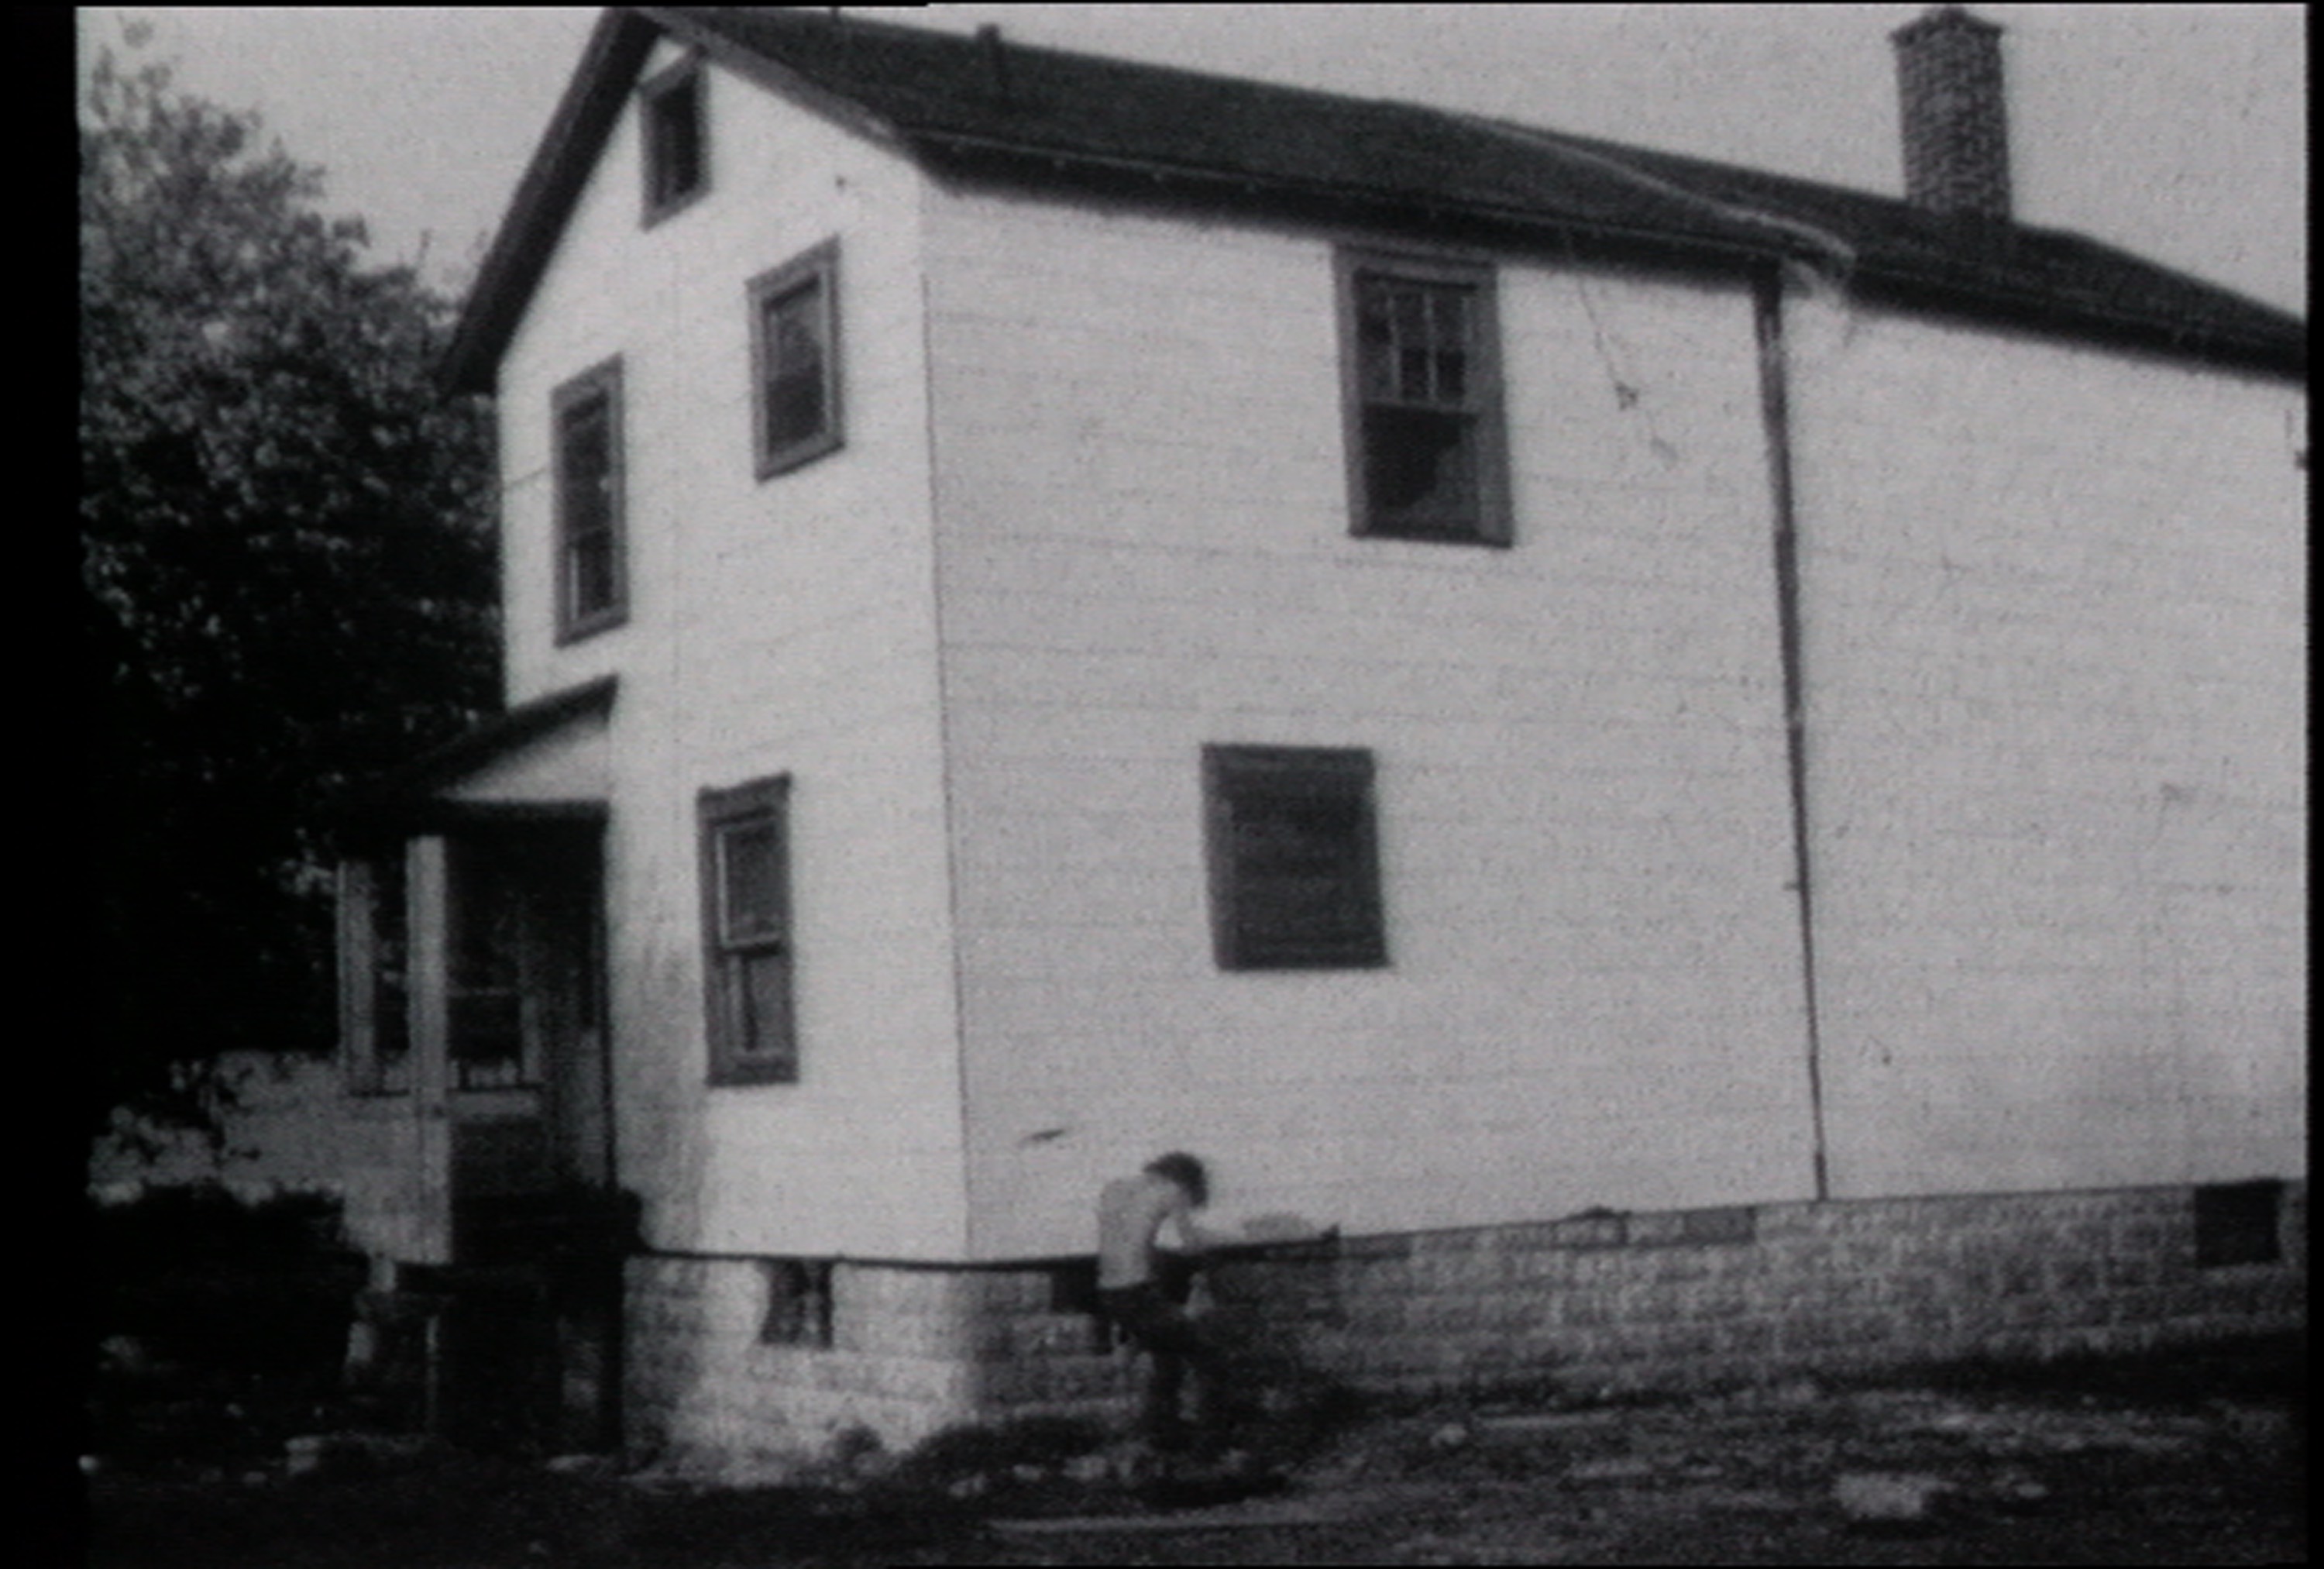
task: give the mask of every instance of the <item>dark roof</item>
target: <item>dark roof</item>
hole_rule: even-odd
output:
[[[1151,201],[1282,212],[1492,242],[1642,255],[1728,268],[1791,258],[1840,273],[1857,292],[1904,303],[2052,327],[2295,374],[2305,373],[2305,324],[2289,314],[2076,235],[1976,217],[1941,215],[1889,198],[1449,111],[1347,97],[792,8],[613,8],[601,23],[479,278],[454,348],[451,371],[459,385],[483,390],[654,36],[666,31],[741,73],[883,139],[938,173],[1101,191]]]

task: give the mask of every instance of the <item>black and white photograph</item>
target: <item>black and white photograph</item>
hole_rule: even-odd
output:
[[[89,720],[91,1034],[79,1066],[78,1524],[90,1569],[752,1569],[959,1564],[2271,1564],[2305,1561],[2308,1058],[2308,7],[2226,5],[1527,5],[78,9],[80,614]]]

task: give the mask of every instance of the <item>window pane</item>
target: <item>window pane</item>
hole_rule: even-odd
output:
[[[1468,395],[1467,356],[1462,351],[1442,348],[1434,356],[1434,389],[1439,401],[1452,407],[1465,404]]]
[[[779,825],[770,817],[729,825],[719,831],[722,883],[723,940],[739,942],[783,937],[785,930],[784,891],[782,885],[782,841]]]
[[[688,78],[653,99],[650,115],[653,197],[656,206],[666,205],[693,192],[701,183],[703,147],[697,81]]]
[[[558,417],[558,522],[564,555],[564,615],[576,620],[616,607],[619,598],[617,545],[617,475],[613,408],[610,397],[600,392],[568,405]]]
[[[1469,415],[1400,407],[1373,407],[1363,411],[1365,482],[1373,528],[1416,530],[1434,532],[1474,532],[1479,516],[1473,423]]]
[[[565,513],[568,532],[582,532],[611,523],[613,461],[610,410],[605,398],[594,397],[567,410],[563,418],[561,463]]]
[[[820,281],[769,301],[764,318],[767,386],[766,400],[767,439],[771,451],[820,436],[826,427],[825,325]]]
[[[1358,282],[1358,353],[1362,395],[1368,400],[1465,409],[1470,394],[1469,360],[1472,310],[1470,290],[1461,285],[1360,278]]]
[[[618,603],[613,536],[609,530],[575,538],[568,544],[569,595],[572,614],[578,618],[611,608]]]
[[[725,964],[729,1035],[737,1055],[752,1058],[769,1058],[788,1064],[791,1055],[789,957],[779,952],[753,952],[731,955]]]

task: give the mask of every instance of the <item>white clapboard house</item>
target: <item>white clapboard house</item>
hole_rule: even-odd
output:
[[[890,1444],[1006,1410],[1105,1410],[1127,1375],[1084,1311],[1095,1190],[1167,1149],[1212,1163],[1214,1227],[1337,1223],[1338,1246],[1255,1252],[1220,1275],[1221,1301],[1273,1304],[1318,1367],[1365,1386],[1412,1388],[1520,1375],[1614,1387],[1888,1356],[2073,1349],[2301,1320],[2304,1198],[2305,324],[2208,283],[2011,214],[1998,28],[1947,7],[1898,32],[1906,194],[1873,195],[1461,113],[1269,86],[812,9],[611,8],[592,37],[468,301],[450,374],[498,406],[506,714],[385,786],[348,838],[344,1176],[352,1225],[377,1262],[364,1334],[431,1321],[440,1356],[526,1380],[567,1433],[688,1464],[752,1467],[864,1428]]]

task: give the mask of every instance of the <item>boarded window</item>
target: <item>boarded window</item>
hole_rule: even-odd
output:
[[[1360,750],[1213,745],[1204,752],[1215,955],[1222,968],[1369,967],[1387,964],[1372,793],[1371,754]]]
[[[1462,542],[1506,543],[1510,540],[1491,271],[1478,265],[1343,254],[1341,260],[1342,326],[1354,531],[1363,535]]]
[[[836,309],[837,248],[831,242],[753,281],[750,291],[752,317],[757,466],[761,478],[793,469],[839,447],[842,441]]]
[[[557,601],[559,638],[566,641],[620,623],[625,612],[625,571],[622,558],[623,511],[620,365],[613,360],[562,385],[553,397],[558,577]]]
[[[706,1006],[710,1078],[714,1084],[788,1083],[799,1076],[792,1004],[793,950],[788,880],[788,779],[775,778],[732,789],[703,792],[699,804],[704,891]]]
[[[650,223],[661,219],[704,192],[709,183],[704,78],[697,63],[688,60],[663,73],[639,88],[645,181],[644,217]]]

